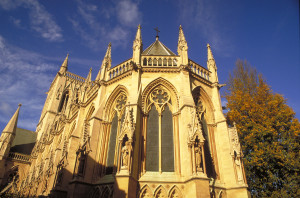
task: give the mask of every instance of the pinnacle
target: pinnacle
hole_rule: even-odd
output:
[[[6,126],[3,131],[3,132],[14,133],[15,133],[17,126],[18,119],[20,107],[21,107],[21,104],[19,104],[17,109],[16,111]]]
[[[141,40],[141,27],[139,24],[138,27],[136,34],[135,40]]]
[[[88,77],[87,75],[86,81],[88,82],[92,81],[91,80],[92,66],[89,70]]]
[[[68,61],[69,53],[68,53],[62,65],[62,66],[67,67],[68,65]]]
[[[60,68],[59,73],[63,74],[67,71],[68,65],[68,58],[69,54],[68,53],[65,59]]]
[[[109,42],[108,47],[106,52],[105,57],[109,57],[110,59],[111,55],[111,42]]]
[[[179,31],[179,40],[184,40],[185,41],[186,40],[183,32],[182,26],[180,24]]]
[[[207,54],[208,52],[207,56],[207,60],[214,60],[213,54],[212,53],[211,48],[209,44],[207,44],[207,50],[208,50]]]

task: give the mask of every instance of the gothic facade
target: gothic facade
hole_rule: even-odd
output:
[[[223,85],[219,84],[216,64],[210,46],[207,44],[207,69],[188,58],[188,47],[181,25],[179,29],[178,50],[176,55],[160,41],[158,36],[150,46],[143,50],[141,29],[139,25],[133,45],[133,56],[112,68],[111,61],[111,47],[110,43],[95,81],[91,79],[91,70],[86,78],[79,76],[68,71],[68,55],[50,86],[36,131],[37,141],[30,155],[29,164],[20,169],[18,178],[11,182],[15,193],[21,196],[82,197],[126,197],[135,198],[158,197],[180,198],[200,197],[235,198],[248,197],[246,180],[242,160],[242,154],[236,129],[227,125],[222,109],[219,90]],[[10,142],[3,139],[5,134],[13,136],[13,129],[11,133],[2,133],[0,144],[1,148]],[[2,157],[8,154],[0,152]]]

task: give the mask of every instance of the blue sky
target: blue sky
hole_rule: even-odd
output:
[[[69,71],[77,74],[86,77],[91,66],[93,70],[93,78],[95,78],[109,42],[112,42],[112,66],[132,57],[132,45],[138,24],[141,24],[144,49],[154,42],[156,33],[153,28],[158,27],[160,31],[160,40],[174,52],[177,53],[178,30],[182,24],[189,48],[188,52],[189,58],[206,67],[206,43],[210,44],[217,64],[220,83],[226,83],[229,74],[233,69],[237,59],[246,60],[260,72],[274,91],[281,94],[288,99],[287,103],[294,109],[298,118],[300,117],[300,103],[299,18],[299,1],[295,0],[253,0],[249,1],[231,0],[226,1],[216,0],[141,0],[137,1],[131,0],[110,1],[106,0],[98,1],[68,0],[64,1],[58,0],[39,1],[31,0],[0,0],[0,130],[1,132],[17,108],[19,102],[23,104],[20,113],[18,127],[35,130],[46,96],[49,87],[65,57],[69,52]]]

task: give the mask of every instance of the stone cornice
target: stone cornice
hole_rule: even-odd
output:
[[[159,66],[161,67],[142,67],[142,72],[157,73],[161,72],[162,73],[178,73],[180,72],[180,68],[178,67],[163,67]]]

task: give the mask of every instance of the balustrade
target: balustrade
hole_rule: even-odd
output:
[[[143,66],[156,67],[156,66],[163,67],[174,67],[178,66],[177,61],[178,63],[177,56],[167,56],[169,57],[163,56],[143,56],[142,59],[142,64]]]
[[[77,81],[84,82],[85,82],[85,78],[82,77],[72,73],[68,72],[66,72],[66,76]]]
[[[198,64],[191,60],[189,60],[189,65],[191,69],[192,72],[204,78],[205,79],[209,80],[209,78],[210,72],[206,69]]]
[[[108,72],[109,76],[108,74],[109,79],[115,78],[116,77],[128,71],[129,69],[130,71],[130,65],[131,59],[128,60],[118,65],[113,68],[112,68],[108,71],[109,73]]]
[[[9,154],[9,158],[16,160],[27,162],[29,162],[30,158],[30,155],[21,154],[21,153],[10,152]]]

